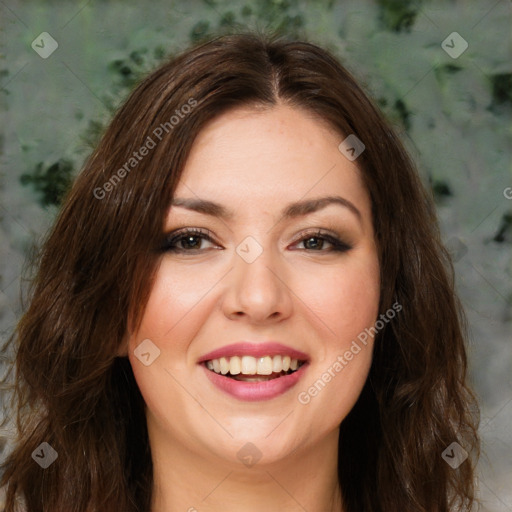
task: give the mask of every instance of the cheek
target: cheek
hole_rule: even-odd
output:
[[[303,295],[309,290],[307,306],[315,311],[318,341],[322,348],[307,380],[299,391],[298,398],[299,403],[305,406],[314,417],[322,418],[322,428],[328,429],[338,425],[352,409],[364,385],[371,365],[373,345],[373,339],[365,333],[365,329],[374,326],[378,313],[380,290],[379,266],[377,256],[373,250],[355,257],[347,258],[346,262],[321,274],[321,280],[316,280],[316,285],[309,279],[303,282]]]
[[[380,291],[379,266],[377,257],[373,251],[358,257],[347,258],[346,264],[324,269],[301,280],[300,287],[300,296],[305,298],[304,302],[309,307],[328,329],[329,335],[326,341],[330,341],[331,348],[341,348],[352,341],[366,328],[374,325],[378,314]]]
[[[210,288],[204,275],[199,276],[194,272],[179,272],[164,260],[158,269],[139,329],[129,338],[129,356],[135,379],[154,423],[161,429],[173,432],[175,436],[182,426],[181,422],[172,422],[170,418],[174,411],[180,411],[186,416],[195,403],[179,383],[186,382],[187,374],[190,370],[187,355],[189,344],[201,324],[198,314],[201,310],[197,303]],[[142,341],[148,339],[156,345],[158,356],[146,367],[135,355],[135,351]]]
[[[171,337],[176,339],[176,334],[187,322],[189,316],[197,314],[201,309],[196,307],[212,288],[217,280],[215,272],[200,272],[189,269],[179,268],[167,262],[163,261],[158,270],[145,311],[138,337],[153,337],[163,343]]]
[[[186,323],[187,315],[193,307],[195,295],[190,292],[199,283],[191,283],[189,287],[185,286],[183,281],[175,278],[166,265],[161,264],[155,278],[139,329],[129,337],[129,355],[135,377],[147,403],[151,406],[156,390],[164,390],[172,395],[171,379],[165,370],[174,369],[177,360],[182,361],[187,348],[185,342],[181,342],[180,331]],[[148,339],[155,346],[149,345],[147,352],[151,353],[151,362],[147,367],[137,358],[136,353],[141,343],[146,343]],[[194,281],[193,274],[189,280]]]
[[[219,279],[214,272],[200,272],[176,266],[164,259],[159,266],[144,313],[140,327],[129,339],[129,356],[136,380],[150,409],[157,410],[161,405],[160,400],[162,392],[177,402],[179,394],[179,387],[169,374],[169,372],[182,381],[192,365],[188,355],[189,345],[211,313],[209,309],[205,307],[207,294]],[[144,340],[150,340],[157,348],[158,357],[148,366],[144,366],[133,353]]]

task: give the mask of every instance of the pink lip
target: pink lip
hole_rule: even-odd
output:
[[[305,362],[298,370],[291,374],[276,378],[268,381],[254,382],[247,382],[235,380],[207,369],[205,364],[201,365],[204,369],[208,378],[216,387],[230,395],[240,400],[249,401],[258,401],[271,399],[283,394],[297,383],[304,374],[309,364]]]
[[[219,348],[202,356],[198,361],[200,363],[214,359],[218,359],[222,357],[242,356],[246,355],[254,357],[259,357],[279,355],[288,355],[293,359],[297,359],[301,361],[309,361],[308,355],[300,351],[276,342],[264,342],[260,343],[240,342]]]

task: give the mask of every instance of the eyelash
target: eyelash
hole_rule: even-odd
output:
[[[203,251],[203,249],[185,249],[176,247],[176,243],[191,236],[214,243],[209,230],[204,230],[197,228],[189,228],[179,231],[167,234],[161,248],[162,252],[182,253],[195,253]],[[329,253],[334,252],[343,253],[352,249],[352,246],[333,236],[318,230],[305,233],[302,238],[296,241],[295,244],[303,242],[313,238],[324,240],[331,244],[332,248],[327,250],[301,249],[310,252],[325,252]]]

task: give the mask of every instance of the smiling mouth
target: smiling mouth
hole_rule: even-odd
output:
[[[306,362],[297,359],[293,359],[289,356],[276,355],[272,356],[255,357],[251,356],[241,356],[223,357],[206,361],[205,365],[208,370],[221,375],[238,381],[253,382],[258,382],[271,380],[294,373]]]

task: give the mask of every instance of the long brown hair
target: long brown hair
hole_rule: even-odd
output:
[[[14,403],[19,433],[14,449],[3,465],[2,485],[7,485],[7,512],[14,512],[16,499],[22,496],[29,512],[148,511],[151,499],[152,467],[142,398],[127,359],[115,355],[128,333],[139,325],[158,264],[164,218],[195,137],[207,122],[234,107],[251,105],[267,108],[282,103],[311,112],[332,125],[342,138],[354,133],[367,147],[357,160],[372,202],[373,220],[381,267],[381,313],[397,301],[404,309],[377,334],[371,371],[357,404],[340,426],[339,477],[346,512],[372,512],[469,510],[474,501],[474,466],[479,446],[476,431],[476,403],[467,386],[464,317],[454,291],[453,266],[441,243],[432,198],[424,187],[396,134],[358,84],[330,52],[308,42],[290,41],[283,37],[250,33],[221,36],[199,44],[165,63],[139,84],[120,109],[75,181],[42,248],[29,304],[12,338],[16,350]],[[30,456],[45,441],[59,454],[57,460],[44,470]],[[455,441],[471,455],[455,470],[441,455]]]

